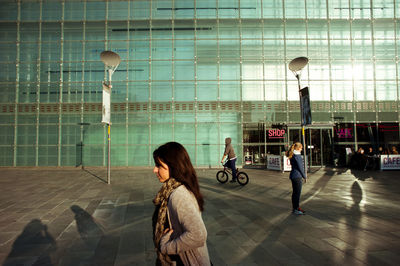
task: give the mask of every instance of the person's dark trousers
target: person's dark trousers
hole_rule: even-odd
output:
[[[302,178],[294,178],[292,179],[291,179],[293,191],[292,194],[292,202],[293,210],[297,209],[299,208],[299,204],[302,187]]]
[[[226,164],[232,171],[232,180],[236,180],[236,158],[232,160],[228,160]]]

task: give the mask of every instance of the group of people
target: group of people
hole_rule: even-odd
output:
[[[153,231],[153,240],[157,253],[156,265],[212,265],[210,260],[206,242],[207,238],[207,231],[201,214],[204,209],[204,200],[201,193],[197,175],[186,149],[180,144],[176,142],[169,142],[156,149],[153,153],[153,157],[155,166],[153,171],[162,185],[153,201],[155,208],[152,219]],[[304,170],[304,166],[301,155],[302,144],[297,142],[293,144],[287,154],[290,159],[292,167],[290,178],[293,187],[292,200],[293,213],[297,215],[302,215],[305,211],[300,208],[299,204],[302,185],[302,179],[307,180]],[[233,178],[231,182],[236,182],[236,156],[233,148],[231,144],[231,138],[225,139],[225,148],[224,155],[221,162],[227,157],[227,166],[231,168]]]
[[[391,149],[380,146],[377,151],[373,151],[375,150],[371,147],[368,147],[368,151],[367,152],[361,147],[359,147],[356,153],[352,154],[351,153],[350,163],[350,167],[352,168],[366,171],[368,169],[377,169],[379,166],[380,161],[379,160],[379,156],[383,155],[396,154],[400,154],[397,150],[396,146],[392,146]]]

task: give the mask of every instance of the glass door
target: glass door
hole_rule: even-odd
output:
[[[307,149],[306,151],[307,155],[307,162],[310,167],[319,167],[332,164],[332,128],[309,128],[305,130],[305,137]],[[301,128],[289,128],[289,146],[295,142],[302,142]]]

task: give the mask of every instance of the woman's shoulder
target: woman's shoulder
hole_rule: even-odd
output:
[[[182,185],[173,190],[175,191],[173,191],[170,196],[170,197],[172,200],[175,199],[180,198],[178,199],[185,198],[183,199],[190,198],[194,197],[193,193],[188,190],[185,186],[186,185]]]

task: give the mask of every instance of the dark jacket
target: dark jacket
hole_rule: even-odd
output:
[[[302,155],[294,154],[293,153],[293,157],[290,160],[291,165],[292,169],[289,177],[290,179],[299,178],[306,178],[304,168],[303,160],[301,156]]]

